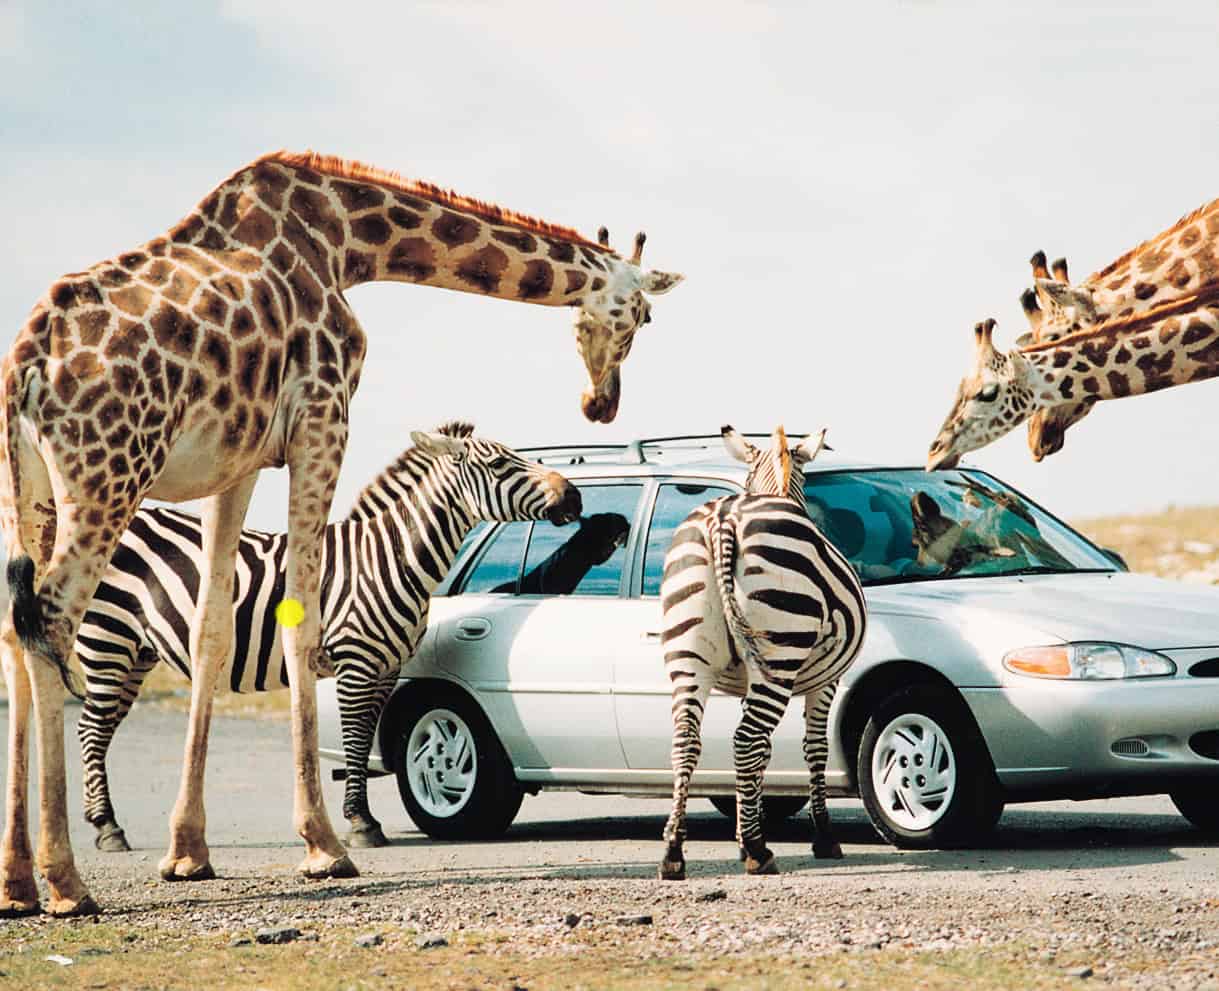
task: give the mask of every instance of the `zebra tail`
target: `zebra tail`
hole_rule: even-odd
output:
[[[739,653],[748,660],[759,666],[764,663],[760,642],[760,635],[747,624],[736,598],[734,574],[737,547],[735,527],[731,520],[718,520],[711,529],[712,553],[717,586],[725,618],[730,634],[736,643]]]
[[[56,666],[67,692],[83,700],[65,658],[48,636],[46,618],[42,601],[34,587],[36,565],[22,544],[19,517],[23,506],[18,465],[20,434],[19,418],[24,392],[15,363],[5,361],[3,384],[3,401],[0,405],[0,418],[3,422],[3,456],[0,460],[0,485],[6,486],[10,494],[11,507],[2,524],[9,554],[6,572],[14,629],[24,648],[48,659]]]

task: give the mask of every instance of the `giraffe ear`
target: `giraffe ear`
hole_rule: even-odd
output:
[[[1015,348],[1020,349],[1032,346],[1037,343],[1036,339],[1031,332],[1026,332],[1018,337],[1015,342]]]
[[[422,450],[435,456],[450,456],[459,460],[464,457],[468,450],[468,444],[466,438],[459,438],[439,433],[431,433],[420,431],[412,431],[410,435],[413,443]]]
[[[665,293],[672,289],[684,279],[683,275],[675,273],[669,273],[653,270],[642,274],[639,287],[645,292],[652,295],[657,295]]]
[[[1094,317],[1096,312],[1095,304],[1090,291],[1050,279],[1036,279],[1036,294],[1042,308],[1047,311],[1055,309],[1060,310],[1075,307],[1078,312],[1090,318]]]
[[[733,458],[748,464],[752,462],[751,452],[757,451],[751,444],[730,425],[724,425],[721,429],[721,435],[726,449]]]

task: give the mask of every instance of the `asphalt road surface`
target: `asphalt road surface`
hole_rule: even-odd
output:
[[[1025,883],[1043,886],[1068,879],[1097,891],[1219,892],[1219,847],[1191,828],[1163,795],[1130,799],[1009,806],[986,850],[900,852],[879,840],[857,800],[830,803],[847,859],[829,864],[811,859],[803,815],[772,829],[772,845],[784,870],[853,875],[881,881],[900,873],[910,879],[959,871],[960,883],[1006,871]],[[547,868],[556,875],[652,877],[661,851],[660,835],[668,808],[667,801],[548,792],[526,799],[515,824],[502,842],[436,844],[414,828],[401,805],[393,777],[370,781],[370,802],[392,844],[388,849],[353,851],[354,860],[365,872],[490,871],[507,875]],[[291,757],[287,723],[218,717],[213,724],[207,776],[207,834],[217,872],[277,872],[294,866],[302,849],[291,830]],[[73,843],[86,878],[93,864],[129,868],[132,879],[152,877],[167,838],[167,817],[177,793],[185,715],[152,706],[138,706],[118,732],[110,757],[112,797],[133,853],[104,855],[93,848],[93,830],[80,816],[80,774],[75,735],[76,706],[68,709],[69,806],[73,811]],[[693,800],[688,851],[691,877],[738,876],[731,825],[703,800]],[[340,833],[346,830],[341,817],[342,783],[329,781],[330,764],[324,764],[326,804]],[[0,706],[0,731],[7,737],[7,709]]]

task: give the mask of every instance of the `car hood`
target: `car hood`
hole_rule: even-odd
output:
[[[1028,627],[1030,636],[1039,633],[1066,641],[1103,640],[1159,649],[1219,646],[1219,588],[1118,572],[1113,573],[964,578],[870,587],[867,591],[871,612],[921,616],[939,621],[985,622],[988,616],[1006,626],[1016,623]]]

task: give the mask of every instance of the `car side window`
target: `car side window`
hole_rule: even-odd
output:
[[[658,595],[662,578],[664,559],[676,530],[693,509],[707,502],[725,495],[733,494],[734,490],[720,486],[691,483],[664,483],[658,490],[645,548],[642,595]]]
[[[522,561],[531,523],[519,521],[503,524],[491,538],[489,545],[469,574],[462,590],[462,594],[475,594],[492,592],[511,593],[516,591],[519,579]]]
[[[578,522],[559,527],[546,523],[537,523],[532,532],[520,586],[520,594],[613,596],[619,593],[625,559],[625,548],[642,490],[641,485],[581,485],[583,514]]]

